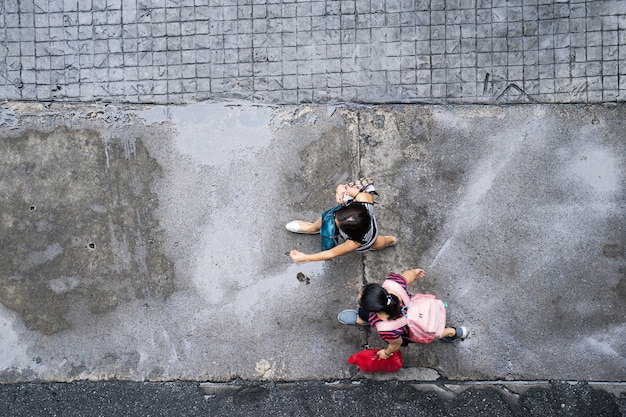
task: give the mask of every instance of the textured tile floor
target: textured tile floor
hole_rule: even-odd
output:
[[[0,100],[150,103],[186,103],[205,100],[219,101],[240,100],[281,104],[344,102],[373,103],[589,103],[624,101],[626,97],[626,1],[612,0],[328,0],[322,1],[242,0],[4,0],[0,17]]]

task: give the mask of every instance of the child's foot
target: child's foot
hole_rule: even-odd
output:
[[[454,342],[458,340],[463,340],[467,337],[469,332],[468,331],[466,327],[460,326],[462,327],[455,327],[456,334],[452,337],[447,337],[439,339],[443,342],[449,343]]]
[[[368,323],[359,323],[358,320],[358,314],[356,310],[352,310],[348,309],[343,311],[339,313],[337,317],[339,322],[343,324],[350,325],[368,325]]]
[[[290,231],[295,233],[308,234],[318,234],[320,230],[316,231],[307,231],[311,229],[312,229],[312,223],[300,221],[295,220],[297,221],[293,221],[289,222],[286,226],[286,229]]]

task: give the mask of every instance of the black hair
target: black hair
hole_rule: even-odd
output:
[[[360,243],[365,243],[364,238],[370,226],[371,221],[371,217],[365,205],[359,202],[353,202],[335,211],[335,217],[338,222],[339,229],[345,233],[350,239]]]
[[[401,317],[402,309],[402,305],[397,296],[388,293],[381,285],[372,283],[364,286],[361,292],[359,303],[365,310],[376,313],[383,312],[387,314],[391,320]]]

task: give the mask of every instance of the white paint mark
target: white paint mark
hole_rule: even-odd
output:
[[[93,204],[89,206],[92,210],[98,213],[106,213],[106,207],[103,206],[98,204]]]
[[[2,335],[0,338],[0,369],[8,369],[14,367],[21,367],[28,359],[26,353],[26,348],[21,341],[15,329],[16,324],[18,320],[14,318],[14,314],[0,306],[0,334]]]
[[[202,104],[184,106],[168,107],[167,114],[173,125],[180,132],[176,137],[176,144],[179,151],[183,154],[191,156],[198,164],[203,165],[225,167],[230,163],[234,156],[267,147],[271,144],[272,137],[270,127],[271,108],[239,105],[233,106],[226,106],[222,104]],[[137,113],[141,117],[155,122],[159,114],[151,110]]]
[[[619,192],[621,173],[619,169],[619,164],[616,160],[615,156],[609,152],[601,149],[589,149],[580,153],[576,158],[569,168],[569,175],[579,179],[599,193],[614,193]]]
[[[275,373],[269,361],[265,359],[263,359],[255,364],[255,374],[259,377],[263,379],[270,379],[274,378]]]
[[[446,240],[441,248],[436,255],[433,261],[430,265],[429,268],[432,268],[438,261],[440,257],[440,255],[446,251],[450,243],[450,238],[446,239]]]
[[[58,294],[65,293],[71,291],[75,288],[80,284],[80,279],[76,277],[61,276],[61,277],[52,280],[48,282],[48,285],[52,291]]]
[[[598,340],[591,337],[586,337],[586,339],[585,339],[593,348],[601,353],[611,356],[621,357],[621,355],[612,348],[608,343],[604,343]]]
[[[31,252],[21,266],[21,270],[25,271],[30,269],[33,267],[44,264],[52,260],[58,256],[63,253],[63,248],[57,243],[48,246],[45,250],[41,251],[35,251]]]

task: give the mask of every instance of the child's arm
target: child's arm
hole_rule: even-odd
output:
[[[373,198],[371,194],[363,191],[356,187],[351,187],[345,184],[339,184],[336,189],[336,200],[338,204],[342,204],[345,202],[344,197],[347,195],[351,197],[356,201],[366,202],[373,203]]]
[[[405,277],[407,285],[407,286],[414,282],[416,279],[425,277],[425,271],[422,269],[419,268],[415,269],[411,269],[403,272],[401,275]]]
[[[289,254],[294,262],[300,262],[321,261],[328,260],[354,251],[362,245],[351,240],[347,240],[342,243],[328,250],[312,254],[306,254],[293,249]]]

